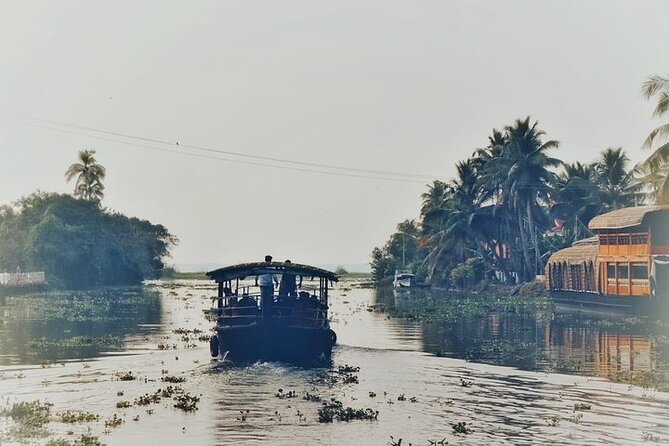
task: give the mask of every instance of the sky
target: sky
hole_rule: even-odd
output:
[[[99,1],[0,1],[0,203],[9,203],[38,189],[69,194],[74,186],[65,182],[64,173],[82,148],[96,150],[96,159],[107,168],[105,207],[162,224],[181,239],[171,259],[178,264],[225,264],[262,259],[265,254],[311,264],[367,264],[372,247],[382,245],[400,221],[419,216],[420,195],[432,179],[448,180],[455,173],[455,163],[486,144],[490,132],[529,115],[561,147],[553,154],[567,161],[592,161],[606,146],[623,147],[636,163],[646,155],[639,146],[658,120],[652,117],[653,103],[642,98],[641,84],[650,74],[669,75],[669,40],[665,35],[669,2],[662,1],[377,0],[191,1]],[[343,167],[336,169],[292,162]]]

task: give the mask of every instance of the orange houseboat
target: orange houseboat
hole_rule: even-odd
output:
[[[589,227],[596,235],[590,238],[576,242],[570,247],[554,253],[547,262],[545,274],[548,288],[556,298],[585,303],[591,303],[631,307],[669,300],[669,206],[643,206],[622,209],[598,216],[591,220]]]

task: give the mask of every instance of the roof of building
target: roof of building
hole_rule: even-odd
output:
[[[566,248],[556,252],[548,259],[548,266],[555,263],[580,264],[590,262],[595,262],[599,253],[599,247],[595,236],[594,237],[577,242],[569,248]],[[593,244],[591,241],[595,239]]]
[[[644,206],[625,208],[614,211],[594,217],[588,225],[590,229],[619,229],[641,225],[645,217],[654,212],[663,211],[669,212],[669,206],[665,205],[651,205]]]
[[[239,278],[241,279],[250,276],[256,276],[264,274],[281,274],[285,273],[309,277],[322,277],[334,282],[338,281],[338,276],[333,272],[320,268],[302,264],[278,262],[256,262],[252,263],[246,263],[228,266],[207,272],[207,276],[218,282]]]

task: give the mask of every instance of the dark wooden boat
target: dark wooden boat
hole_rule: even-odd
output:
[[[329,356],[336,341],[336,333],[330,329],[328,318],[328,292],[331,285],[339,280],[335,273],[314,266],[280,262],[258,262],[241,264],[220,268],[206,274],[218,284],[218,291],[213,312],[216,318],[215,334],[210,339],[210,349],[213,357],[224,355],[232,358],[259,359],[301,360]],[[264,299],[258,283],[258,277],[268,274],[282,281],[278,293],[273,290]]]

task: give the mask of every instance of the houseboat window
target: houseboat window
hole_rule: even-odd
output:
[[[603,234],[601,234],[600,237],[600,244],[603,245],[609,245],[609,240],[607,235]]]
[[[630,236],[627,234],[623,235],[618,235],[617,242],[618,245],[625,245],[630,244]]]
[[[626,263],[618,263],[618,278],[621,279],[628,279],[629,277],[628,264]]]
[[[616,278],[616,268],[615,263],[607,263],[607,276],[609,279]]]
[[[642,245],[648,243],[648,239],[647,234],[633,234],[632,237],[632,244],[637,245],[642,244]]]
[[[646,263],[632,263],[631,266],[632,279],[648,279],[649,275],[648,274],[648,267]]]

